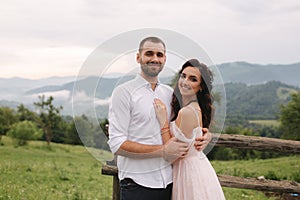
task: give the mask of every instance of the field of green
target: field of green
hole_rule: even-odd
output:
[[[257,124],[267,126],[272,126],[276,127],[279,126],[279,121],[275,120],[249,120],[249,123]]]
[[[6,137],[2,137],[2,142],[4,145],[0,146],[0,200],[78,200],[82,199],[87,200],[91,199],[95,200],[110,199],[112,192],[112,177],[101,175],[101,163],[89,154],[85,148],[81,146],[75,146],[58,144],[52,143],[49,148],[45,142],[30,142],[28,146],[18,147],[13,146],[10,139]],[[103,153],[103,157],[110,157]]]
[[[87,200],[102,200],[111,199],[112,191],[112,177],[101,175],[101,162],[95,159],[84,147],[58,144],[52,143],[49,148],[45,142],[30,142],[29,145],[21,147],[14,147],[9,137],[2,137],[0,148],[0,200],[78,200],[82,199]],[[213,161],[212,163],[217,173],[247,177],[257,177],[263,175],[270,178],[281,180],[281,179],[296,180],[300,177],[300,156],[290,156],[281,158],[262,160],[238,161]],[[223,188],[227,200],[246,199],[257,199],[261,200],[268,199],[276,199],[266,197],[264,193],[253,190],[249,190],[229,188]],[[98,151],[104,161],[112,156],[108,152]]]

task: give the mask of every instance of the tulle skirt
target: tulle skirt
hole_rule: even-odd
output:
[[[172,200],[221,200],[225,199],[222,189],[215,171],[206,156],[203,152],[194,152],[193,155],[188,156],[183,159],[177,160],[173,165],[173,185]]]

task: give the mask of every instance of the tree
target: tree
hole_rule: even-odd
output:
[[[110,149],[107,143],[108,137],[108,119],[104,119],[97,123],[99,124],[100,122],[100,126],[98,125],[96,125],[94,131],[95,131],[94,138],[95,143],[95,147],[98,148],[106,150],[110,150]]]
[[[282,105],[280,109],[280,129],[284,132],[281,138],[295,140],[300,140],[300,92],[291,95],[291,99],[286,106]]]
[[[83,115],[79,117],[78,116],[74,118],[74,124],[72,124],[71,129],[71,134],[75,135],[76,133],[78,136],[76,138],[81,140],[85,147],[93,147],[95,146],[95,142],[94,138],[95,132],[93,124],[91,123],[85,115]],[[78,137],[79,135],[79,139]]]
[[[52,132],[53,136],[51,141],[53,142],[60,143],[66,143],[66,139],[68,130],[70,125],[69,125],[60,115],[58,119],[52,128]]]
[[[39,102],[35,102],[34,104],[39,110],[39,115],[40,119],[38,120],[38,124],[41,126],[44,132],[47,143],[49,145],[52,139],[53,135],[53,131],[55,127],[58,127],[59,122],[62,120],[60,114],[59,116],[60,110],[64,109],[61,106],[57,108],[53,105],[53,100],[55,99],[51,96],[47,98],[46,100],[44,95],[41,96],[39,96]]]
[[[28,140],[34,140],[39,139],[42,135],[42,130],[37,128],[36,124],[34,122],[25,120],[25,121],[18,122],[12,125],[11,129],[8,131],[7,135],[15,139],[16,140],[16,144],[17,146],[21,146],[26,145]]]
[[[77,131],[75,123],[75,120],[72,120],[69,124],[66,134],[65,139],[65,143],[69,144],[78,145],[82,145],[82,142]],[[76,116],[75,118],[77,118]],[[77,120],[78,122],[78,119]]]
[[[26,121],[24,120],[32,121],[36,121],[37,119],[37,118],[36,114],[28,109],[22,104],[20,104],[17,108],[17,116],[20,122],[21,121]]]
[[[8,107],[0,107],[0,141],[3,134],[4,135],[8,132],[11,127],[11,125],[18,121],[14,110]]]
[[[108,136],[108,130],[109,122],[107,118],[104,119],[100,121],[100,125],[101,129],[108,139],[109,134]]]

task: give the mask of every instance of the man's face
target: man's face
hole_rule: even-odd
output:
[[[163,44],[159,43],[154,43],[150,41],[146,41],[148,42],[145,42],[141,50],[137,55],[137,62],[141,65],[142,73],[147,76],[154,77],[156,77],[161,71],[166,61],[166,59],[165,50]]]

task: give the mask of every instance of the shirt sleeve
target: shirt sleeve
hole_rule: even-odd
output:
[[[130,96],[129,92],[125,88],[119,87],[117,87],[114,91],[112,95],[111,101],[109,107],[109,137],[108,144],[112,152],[112,153],[116,153],[122,144],[123,143],[127,140],[128,130],[130,119]]]

